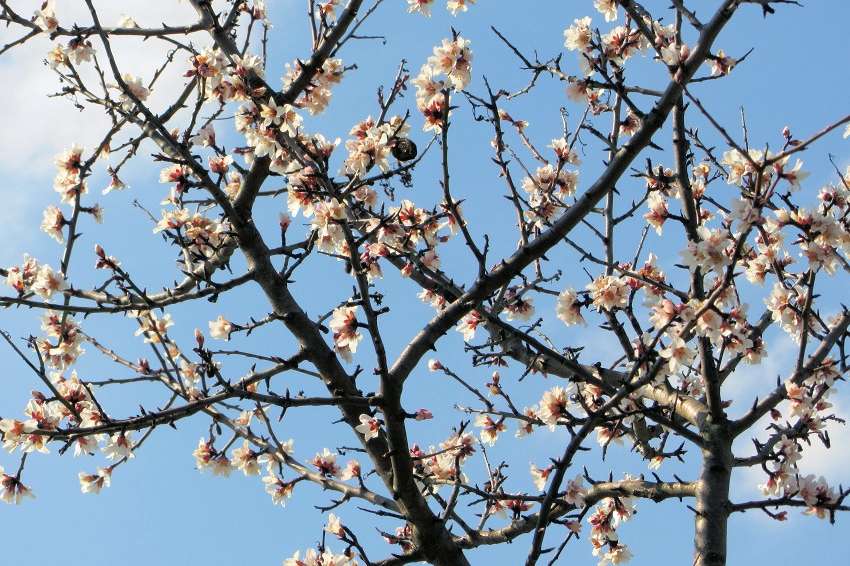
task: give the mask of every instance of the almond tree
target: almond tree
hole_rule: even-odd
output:
[[[191,0],[196,22],[143,28],[127,15],[114,28],[93,0],[80,1],[75,21],[65,21],[51,0],[37,9],[0,0],[0,19],[16,34],[0,51],[6,55],[26,42],[51,41],[46,63],[59,79],[61,96],[106,116],[100,144],[85,149],[72,142],[56,159],[58,200],[47,207],[41,229],[62,245],[58,264],[25,255],[23,263],[0,270],[6,284],[0,305],[30,310],[40,318],[42,335],[21,340],[4,331],[8,349],[29,367],[36,387],[20,415],[2,415],[3,446],[21,462],[2,476],[0,499],[16,503],[33,494],[25,475],[33,452],[90,455],[101,464],[94,473],[80,472],[81,490],[98,493],[123,466],[155,445],[157,429],[190,418],[210,423],[194,454],[198,470],[260,477],[275,504],[298,496],[300,482],[313,482],[332,492],[327,533],[339,539],[288,557],[283,564],[469,564],[478,547],[515,542],[528,548],[526,565],[590,550],[603,564],[623,564],[633,555],[616,530],[642,504],[676,498],[694,511],[694,565],[726,564],[728,518],[734,513],[758,509],[781,521],[791,509],[834,522],[850,491],[804,472],[803,449],[815,442],[830,443],[827,427],[838,421],[828,400],[848,368],[844,349],[850,317],[830,282],[850,273],[850,171],[822,189],[809,187],[798,154],[850,120],[848,115],[799,138],[778,123],[776,140],[752,140],[720,123],[700,98],[702,87],[745,69],[745,53],[725,53],[716,45],[726,24],[743,12],[800,9],[783,0],[719,0],[712,6],[607,0],[586,3],[589,16],[563,22],[565,45],[542,45],[532,54],[517,46],[511,30],[494,30],[501,52],[528,75],[526,87],[513,91],[475,73],[476,61],[493,55],[463,39],[463,18],[475,18],[475,0],[450,0],[446,6],[458,21],[426,60],[406,62],[380,52],[393,79],[377,91],[372,116],[351,116],[333,105],[333,91],[357,66],[342,59],[351,44],[365,39],[384,2],[306,1],[311,49],[292,53],[285,68],[269,68],[268,44],[295,22],[269,23],[264,2]],[[90,251],[77,246],[91,222],[122,222],[106,213],[111,192],[129,189],[121,170],[151,154],[164,186],[161,217],[148,212],[151,232],[177,250],[176,273],[139,273],[126,267],[135,258],[111,256],[109,240],[95,245],[94,273],[87,272]],[[467,165],[450,133],[466,121],[492,131],[493,209],[463,213],[464,190],[452,183],[452,174]],[[770,342],[794,344],[796,362],[754,399],[730,399],[728,391],[771,352]],[[557,139],[536,140],[517,111],[544,84],[562,84],[564,100],[554,101],[550,119],[564,121]],[[333,446],[300,446],[295,414],[331,408],[348,429]],[[341,520],[358,505],[397,524],[382,548]],[[653,469],[650,479],[632,468],[597,477],[586,462],[622,448],[632,449]],[[132,353],[110,345],[114,335],[88,333],[87,324],[102,319],[134,322],[141,350]],[[124,58],[147,43],[167,43],[169,51],[153,76],[137,76]],[[761,498],[736,502],[729,494],[734,469],[762,469]],[[549,453],[497,449],[506,436],[544,435],[556,430]],[[315,116],[335,111],[352,126],[345,143],[312,131]],[[420,408],[402,394],[437,375],[452,387]],[[244,293],[256,296],[244,320],[226,320],[215,302]],[[606,355],[592,358],[571,326],[599,327]],[[111,360],[125,371],[121,378],[84,372],[82,353]],[[191,303],[201,318],[193,340],[179,334],[176,313]],[[418,423],[439,413],[446,440],[428,448]],[[112,388],[145,404],[135,415],[114,411],[106,401]],[[155,103],[162,76],[182,74],[182,87]],[[696,464],[692,478],[663,472],[671,458]],[[430,16],[434,0],[408,0],[411,19]],[[435,309],[424,323],[405,313],[420,299]],[[460,341],[462,334],[467,358],[443,357],[446,344]],[[580,164],[602,150],[602,167],[580,176]],[[105,172],[111,181],[102,191],[106,209],[96,203],[94,181]],[[295,282],[312,277],[327,291],[307,293]],[[468,378],[489,366],[490,382]],[[342,449],[360,458],[337,461]],[[570,542],[587,532],[591,545]],[[281,212],[270,228],[268,210]]]

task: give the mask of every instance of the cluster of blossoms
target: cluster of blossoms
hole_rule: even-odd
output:
[[[521,183],[522,188],[529,195],[528,202],[530,209],[524,213],[527,220],[543,231],[548,226],[561,215],[566,208],[565,199],[575,195],[578,183],[578,171],[564,170],[563,165],[568,162],[576,164],[580,163],[575,154],[566,144],[564,139],[552,140],[552,145],[559,157],[558,164],[555,168],[550,163],[538,168],[534,176],[524,178]]]
[[[35,343],[39,354],[47,365],[54,369],[63,370],[75,364],[77,359],[84,351],[82,347],[85,337],[79,330],[77,323],[69,316],[58,315],[49,309],[45,314],[39,317],[42,321],[41,330],[45,331],[47,336],[38,338]]]
[[[24,453],[34,452],[49,453],[47,446],[51,433],[59,430],[63,420],[68,419],[66,426],[77,427],[92,427],[103,423],[104,419],[97,404],[91,396],[90,389],[79,380],[74,372],[70,378],[65,378],[60,372],[52,372],[50,378],[58,398],[49,400],[36,391],[24,411],[27,420],[1,419],[0,424],[4,448],[11,453],[18,449]],[[74,456],[91,455],[99,450],[111,461],[134,458],[133,450],[132,433],[120,431],[111,435],[100,434],[78,437],[73,442]],[[96,474],[79,473],[82,493],[98,493],[102,487],[108,487],[114,465],[104,468],[99,468]],[[13,484],[16,490],[15,502],[19,504],[21,495],[27,495],[26,490],[15,478],[4,477],[4,488]],[[8,502],[11,496],[4,492],[1,498]]]
[[[328,59],[311,79],[308,87],[300,98],[291,104],[279,104],[274,97],[264,97],[265,88],[251,86],[252,76],[264,80],[264,71],[261,59],[252,55],[228,57],[218,49],[206,47],[189,59],[191,67],[185,76],[197,76],[204,80],[207,102],[223,105],[228,102],[244,103],[235,114],[236,129],[245,136],[248,149],[243,152],[247,161],[252,162],[254,158],[266,156],[271,160],[270,170],[283,176],[292,173],[293,160],[286,148],[288,138],[294,138],[310,148],[313,138],[300,131],[302,119],[298,109],[306,109],[312,116],[324,112],[331,98],[331,87],[342,80],[344,69],[340,59]],[[293,65],[287,64],[287,75],[281,78],[285,86],[290,85],[303,71],[300,62]],[[319,6],[323,13],[329,15],[339,4],[335,2],[327,2]],[[211,162],[211,168],[225,174],[229,162],[215,163]],[[231,173],[230,194],[239,184],[238,173]],[[316,159],[328,148],[320,147],[317,152],[311,152]],[[207,140],[198,139],[204,145],[214,145]],[[325,146],[324,139],[318,136],[320,146]]]
[[[10,503],[20,504],[24,497],[35,498],[30,488],[23,485],[18,476],[13,476],[3,473],[4,469],[0,465],[0,500]]]
[[[285,482],[273,471],[279,464],[277,457],[253,450],[246,440],[241,447],[233,450],[229,459],[223,451],[216,450],[212,441],[207,441],[201,438],[197,449],[193,452],[196,462],[196,467],[202,474],[206,469],[210,469],[213,476],[229,477],[234,470],[241,470],[245,476],[258,476],[262,474],[261,465],[265,461],[268,474],[262,478],[266,492],[271,495],[273,504],[279,504],[285,507],[285,501],[291,497],[295,481]],[[281,448],[285,454],[292,454],[293,439],[281,444]],[[246,414],[236,421],[244,427],[250,422],[251,413]]]
[[[209,218],[198,212],[193,213],[184,207],[169,211],[162,210],[162,218],[153,229],[153,233],[165,231],[190,253],[194,261],[210,258],[219,248],[229,233],[229,222]]]
[[[626,563],[633,556],[627,546],[619,543],[618,535],[616,529],[621,523],[629,520],[635,512],[635,508],[630,497],[604,498],[597,507],[595,511],[587,520],[592,526],[590,540],[593,546],[593,554],[602,558],[598,566]]]
[[[130,313],[130,316],[139,320],[139,328],[135,331],[135,336],[144,335],[144,343],[162,343],[167,340],[166,334],[168,328],[175,324],[171,319],[171,315],[167,313],[160,317],[154,313],[149,311],[136,311]]]
[[[311,465],[315,466],[320,474],[326,477],[334,477],[344,481],[360,476],[360,465],[358,460],[350,460],[344,469],[336,463],[339,454],[331,453],[328,448],[324,448],[322,453],[317,453],[313,459],[306,461]]]
[[[407,0],[410,5],[408,12],[413,13],[417,12],[421,13],[427,17],[430,17],[430,10],[431,6],[434,2],[434,0]],[[468,9],[468,5],[474,5],[476,0],[448,0],[447,4],[447,8],[454,17],[460,12],[466,12]]]
[[[409,524],[403,525],[405,526],[397,527],[394,536],[387,533],[382,534],[386,543],[399,545],[404,554],[413,550],[412,533]]]
[[[690,56],[690,46],[676,42],[675,25],[667,25],[645,18],[643,23],[653,33],[654,41],[650,42],[636,26],[617,26],[607,33],[601,33],[591,27],[591,17],[574,19],[574,24],[564,31],[565,41],[564,46],[571,51],[576,51],[578,55],[578,66],[587,79],[608,65],[621,69],[629,58],[639,53],[653,52],[657,58],[674,70]],[[596,114],[606,109],[599,99],[604,90],[591,88],[589,80],[572,80],[566,90],[568,98],[580,104],[589,104],[592,113]],[[711,76],[727,75],[737,63],[736,59],[726,56],[721,50],[711,56],[705,61],[711,68]],[[594,4],[608,23],[618,18],[617,2],[613,0],[597,0]],[[638,119],[635,115],[629,119]],[[627,126],[625,133],[630,133]]]
[[[119,98],[122,108],[126,111],[131,111],[135,108],[136,102],[133,97],[139,101],[144,102],[148,99],[150,92],[140,77],[134,77],[128,74],[121,77],[126,89],[122,89],[117,85],[113,86],[121,91]]]
[[[434,47],[434,55],[429,57],[427,63],[423,65],[418,76],[410,82],[417,87],[416,98],[418,108],[425,118],[424,131],[434,130],[441,132],[447,114],[445,90],[450,86],[457,92],[464,90],[471,81],[471,61],[474,55],[468,48],[469,42],[458,36],[455,40],[443,39],[442,46]],[[438,75],[446,75],[446,80],[437,80]]]
[[[348,158],[344,161],[340,170],[340,174],[352,177],[363,177],[371,168],[376,166],[383,172],[389,171],[389,159],[393,147],[399,139],[406,138],[409,133],[409,127],[400,116],[395,116],[388,121],[378,125],[370,115],[366,120],[359,123],[353,127],[349,134],[351,138],[346,143],[346,148],[349,152]]]
[[[87,193],[87,189],[85,181],[81,179],[82,159],[83,148],[74,143],[70,149],[66,149],[55,157],[55,162],[58,172],[54,180],[54,188],[62,197],[61,203],[72,203],[77,194],[83,194]]]
[[[252,89],[249,83],[251,76],[256,76],[261,79],[265,77],[261,59],[253,55],[227,57],[220,49],[206,46],[199,52],[188,59],[191,67],[184,75],[188,77],[197,77],[203,80],[206,102],[211,103],[240,102],[249,100],[261,93]]]
[[[303,559],[301,556],[301,550],[297,551],[292,558],[288,558],[283,562],[283,566],[357,566],[358,562],[352,557],[345,554],[336,554],[326,548],[320,552],[313,548],[307,550]]]
[[[439,450],[432,445],[427,452],[422,451],[416,443],[410,449],[410,454],[414,462],[414,472],[417,476],[417,483],[422,484],[427,483],[432,491],[437,491],[442,483],[458,481],[466,483],[467,479],[465,474],[460,470],[465,463],[468,456],[475,452],[476,439],[472,434],[467,432],[459,434],[455,431],[447,440],[439,444]]]
[[[56,292],[66,291],[69,287],[63,274],[57,273],[47,264],[39,264],[38,260],[25,254],[23,264],[19,266],[14,266],[8,269],[5,284],[15,289],[19,296],[26,296],[32,293],[40,297],[46,302],[51,301]]]
[[[788,380],[785,384],[786,396],[789,401],[786,417],[800,424],[792,428],[786,426],[785,432],[780,434],[773,449],[773,456],[767,463],[768,481],[759,487],[766,497],[799,497],[809,506],[803,513],[825,519],[829,514],[824,506],[838,502],[838,497],[833,488],[829,486],[823,477],[817,479],[812,475],[802,476],[797,466],[802,456],[802,448],[797,438],[807,438],[809,433],[822,434],[825,424],[820,414],[833,406],[826,401],[839,374],[836,361],[829,357],[824,363],[807,378],[801,382]],[[773,419],[777,419],[782,415],[776,410]],[[802,426],[802,433],[797,432]]]
[[[33,392],[34,396],[28,403],[24,411],[27,420],[0,419],[0,430],[3,434],[4,448],[11,453],[18,449],[26,454],[35,451],[46,454],[50,452],[46,446],[49,439],[48,433],[57,430],[64,419],[69,419],[68,426],[90,427],[102,423],[103,419],[87,388],[78,379],[74,372],[69,380],[57,372],[51,372],[51,379],[54,388],[62,399],[47,400],[41,393]],[[107,435],[100,435],[77,438],[74,442],[74,456],[87,455],[97,450],[101,441],[105,441],[105,445],[101,450],[113,459],[117,455],[125,456],[129,453],[117,451],[119,432],[111,437]],[[130,438],[128,432],[126,437],[121,434],[121,438]]]
[[[310,114],[314,116],[325,112],[332,96],[331,89],[333,85],[341,83],[344,73],[344,67],[341,59],[327,59],[323,64],[322,68],[316,72],[302,95],[294,104],[298,108],[307,109]],[[285,89],[302,73],[301,63],[297,61],[293,65],[287,64],[287,75],[282,78]],[[327,5],[334,5],[332,1]]]
[[[356,316],[357,306],[353,307],[339,307],[334,310],[329,325],[333,332],[334,350],[336,352],[347,361],[351,363],[352,359],[351,354],[356,352],[357,345],[364,336],[357,330],[358,326],[358,322]]]

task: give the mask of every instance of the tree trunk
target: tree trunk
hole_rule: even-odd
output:
[[[727,524],[729,513],[729,490],[733,460],[731,448],[732,437],[728,433],[725,422],[720,425],[711,425],[708,434],[708,444],[703,453],[703,462],[697,489],[696,504],[694,552],[694,566],[725,566],[727,553]]]

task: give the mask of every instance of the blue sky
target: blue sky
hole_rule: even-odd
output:
[[[132,566],[152,563],[275,564],[318,541],[326,518],[313,507],[328,504],[335,495],[302,481],[284,509],[273,505],[260,480],[236,473],[226,480],[197,472],[191,454],[210,423],[197,417],[157,430],[132,461],[115,471],[111,487],[96,495],[81,495],[77,474],[106,464],[102,457],[80,458],[31,455],[23,475],[38,497],[19,506],[0,506],[9,563],[51,564],[103,560]],[[843,58],[850,50],[846,29],[850,8],[844,3],[809,3],[805,7],[777,6],[777,13],[764,19],[758,6],[744,6],[714,45],[734,57],[753,51],[729,77],[694,87],[702,102],[738,140],[743,106],[751,147],[779,147],[784,126],[803,139],[847,114],[848,68]],[[489,29],[494,25],[527,55],[537,48],[542,60],[563,52],[563,30],[587,14],[604,30],[605,21],[588,2],[482,0],[454,19],[437,3],[430,18],[408,13],[402,0],[386,0],[360,34],[386,37],[349,42],[340,55],[345,63],[358,65],[334,91],[334,100],[327,115],[304,119],[307,130],[345,139],[352,125],[377,111],[375,88],[392,81],[400,58],[414,75],[453,25],[474,51],[472,93],[484,94],[482,75],[495,87],[515,92],[529,81],[519,62]],[[8,108],[0,149],[5,175],[0,184],[4,205],[0,210],[0,266],[19,265],[24,252],[57,266],[63,249],[39,230],[44,206],[59,203],[52,188],[53,156],[75,141],[89,148],[98,140],[97,109],[78,112],[66,99],[45,97],[60,87],[41,61],[52,44],[42,36],[0,57],[0,107]],[[109,182],[102,170],[90,182],[90,200],[106,207],[106,224],[86,223],[70,274],[78,286],[92,285],[93,245],[100,243],[153,290],[181,275],[173,269],[173,249],[151,234],[152,224],[132,202],[137,199],[158,217],[165,186],[157,183],[160,165],[149,163],[150,146],[120,176],[132,189],[102,197],[97,182]],[[468,105],[460,100],[452,130],[452,183],[464,204],[474,236],[492,235],[494,257],[509,254],[516,239],[498,223],[510,223],[510,210],[501,210],[505,188],[490,160],[492,131],[474,120]],[[842,521],[833,527],[791,509],[789,522],[778,523],[753,510],[730,521],[730,564],[832,561],[850,551]],[[692,516],[683,504],[674,501],[657,504],[638,502],[638,515],[618,531],[635,555],[630,564],[687,563],[692,557]],[[410,426],[414,440],[424,447],[442,441],[463,416],[452,404],[473,405],[474,399],[424,367],[415,373],[406,400],[409,409],[430,408],[437,418]],[[561,134],[560,106],[567,107],[572,127],[583,111],[565,98],[565,84],[543,76],[532,93],[504,104],[511,116],[531,123],[526,132],[541,148]],[[284,64],[309,55],[303,2],[283,1],[272,6],[267,77],[274,86]],[[295,437],[296,456],[304,461],[323,448],[357,444],[330,410],[292,409],[283,422],[281,434]],[[190,347],[193,330],[220,314],[237,323],[264,316],[269,309],[253,287],[242,288],[217,303],[174,308],[174,336]],[[315,316],[345,297],[351,287],[335,260],[327,258],[299,272],[293,290]],[[531,489],[527,460],[544,467],[546,455],[560,454],[565,437],[543,429],[522,443],[505,434],[488,454],[493,462],[523,449],[529,456],[512,467],[512,489]],[[419,303],[410,284],[390,275],[381,285],[403,297],[389,319],[398,331],[387,336],[389,350],[397,353],[433,311]],[[0,417],[19,418],[30,389],[41,387],[9,348],[0,344],[3,366]],[[850,160],[850,143],[836,131],[803,155],[804,169],[812,173],[804,190],[811,196],[835,175],[827,156],[831,153],[842,172]],[[191,9],[172,1],[152,0],[140,11],[136,2],[99,2],[106,23],[127,12],[143,25],[194,21]],[[814,450],[803,471],[827,476],[831,484],[850,484],[850,434],[840,425],[829,430],[838,451]],[[743,410],[762,385],[768,385],[793,362],[793,350],[777,336],[766,364],[745,374],[734,388]],[[108,321],[91,316],[83,328],[133,360],[144,355],[131,320]],[[353,507],[336,510],[345,524],[355,527],[373,558],[383,558],[389,550],[371,525],[392,533],[397,523],[356,512]],[[416,169],[414,189],[399,189],[396,195],[428,207],[441,199],[436,151]],[[625,450],[612,450],[603,463],[595,450],[579,463],[596,476],[646,473],[646,464]],[[103,392],[111,412],[120,416],[165,402],[153,388]],[[435,356],[479,385],[488,380],[490,371],[467,368],[459,335],[444,337]],[[159,46],[126,42],[118,52],[134,74],[149,75],[159,62]],[[530,542],[523,537],[510,546],[469,553],[472,564],[520,562]],[[16,338],[39,333],[35,312],[0,310],[0,327]],[[606,355],[601,330],[561,329],[556,336],[565,344],[586,346],[586,355]],[[128,375],[89,348],[78,368],[84,380]],[[593,565],[586,523],[581,540],[570,543],[561,562]],[[590,143],[580,173],[583,187],[589,186],[605,155]],[[733,497],[754,497],[763,478],[742,472],[734,478]],[[531,376],[517,395],[530,406],[554,383]],[[264,327],[250,337],[264,349],[293,349],[272,330]],[[421,148],[427,144],[411,91],[396,111],[412,110],[413,136]],[[461,248],[444,256],[446,271],[470,276],[468,257]],[[183,80],[176,72],[153,92],[151,105],[163,104]],[[257,212],[259,226],[274,227],[285,199]],[[662,475],[692,476],[695,465],[670,462],[662,466]],[[653,86],[667,83],[649,61],[635,65]],[[59,2],[59,20],[84,12],[81,2]],[[19,455],[2,452],[0,462],[8,474],[17,470]],[[240,144],[227,120],[215,128],[232,145]],[[307,379],[287,378],[290,390],[315,388]],[[30,14],[41,2],[12,2],[21,14]],[[563,70],[577,74],[573,53],[564,53]],[[838,413],[850,417],[850,403],[833,397]],[[249,364],[228,361],[233,376],[243,375]],[[716,2],[700,2],[699,16],[707,18]],[[675,256],[661,238],[646,243]],[[2,28],[0,45],[16,37],[13,30]],[[670,3],[646,2],[654,14]],[[503,371],[503,379],[515,381],[520,372]],[[470,464],[470,476],[483,467],[480,459]],[[561,542],[553,532],[546,545]],[[302,230],[300,217],[290,230]],[[243,341],[217,347],[238,348]]]

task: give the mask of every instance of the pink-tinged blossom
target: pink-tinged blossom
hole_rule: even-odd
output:
[[[309,548],[302,561],[300,550],[296,552],[292,558],[288,558],[283,562],[283,566],[356,566],[357,562],[343,554],[335,554],[327,548],[320,555],[315,548]]]
[[[574,150],[570,146],[565,138],[560,138],[558,139],[553,139],[551,144],[548,147],[552,148],[557,155],[559,163],[563,164],[568,163],[574,165],[581,165],[582,161]]]
[[[328,524],[322,529],[331,534],[335,535],[339,537],[343,537],[345,533],[338,517],[334,513],[330,513],[328,517]]]
[[[426,17],[430,17],[430,10],[432,3],[433,5],[434,0],[407,0],[410,5],[407,12],[412,13],[419,12],[426,16]]]
[[[291,497],[294,484],[293,482],[284,482],[275,475],[273,474],[262,478],[265,485],[265,489],[272,497],[273,504],[280,504],[281,506],[285,506],[285,500]]]
[[[471,80],[471,67],[470,63],[473,57],[472,52],[468,49],[469,41],[459,36],[453,41],[444,38],[441,46],[434,48],[434,55],[428,58],[428,63],[433,69],[435,74],[445,74],[456,91],[463,91]]]
[[[82,209],[83,211],[88,212],[92,215],[95,222],[99,224],[103,224],[104,220],[103,214],[105,209],[98,204],[96,202],[91,208],[85,209],[87,208]]]
[[[577,50],[580,52],[590,52],[590,43],[593,37],[593,31],[590,27],[591,19],[589,16],[584,18],[574,20],[574,25],[564,31],[565,41],[564,46],[571,50]]]
[[[62,45],[56,44],[46,55],[45,59],[48,66],[51,70],[55,70],[62,66],[62,67],[67,66],[68,62],[65,52]]]
[[[423,131],[427,131],[434,130],[435,133],[441,133],[446,117],[446,104],[445,97],[442,93],[433,97],[430,101],[426,102],[421,99],[417,100],[417,107],[425,119],[423,127]],[[451,110],[449,110],[447,115],[451,115]]]
[[[383,539],[390,544],[398,544],[403,552],[407,553],[413,550],[412,535],[410,526],[406,524],[402,527],[397,527],[394,535],[384,534]]]
[[[674,43],[673,43],[661,48],[661,58],[664,63],[669,66],[676,66],[684,62],[690,54],[690,47],[687,45],[677,45]]]
[[[211,173],[220,175],[224,175],[228,173],[230,165],[233,163],[233,158],[230,154],[226,156],[211,156],[208,161],[210,170]]]
[[[209,463],[209,467],[213,476],[229,477],[235,468],[232,464],[230,459],[224,454],[219,454],[219,455],[211,459]]]
[[[544,393],[539,404],[540,408],[536,415],[553,430],[561,417],[569,417],[568,409],[570,408],[571,404],[569,397],[570,393],[561,387],[557,386]]]
[[[328,22],[334,22],[336,19],[336,8],[345,6],[341,0],[327,0],[327,1],[317,3],[317,12],[322,15]]]
[[[124,458],[136,458],[132,451],[133,445],[131,439],[132,432],[118,432],[109,437],[106,441],[106,445],[100,449],[105,454],[108,459],[113,460]]]
[[[389,144],[389,134],[372,126],[365,137],[357,139],[351,139],[346,142],[346,148],[349,152],[349,157],[344,161],[341,173],[347,175],[356,176],[365,174],[371,167],[376,166],[383,172],[389,171],[389,165],[388,158],[391,154],[391,148]]]
[[[735,243],[730,239],[727,231],[720,229],[711,230],[702,224],[696,229],[700,240],[696,242],[690,242],[688,248],[679,252],[682,257],[682,263],[692,271],[699,268],[705,271],[712,270],[720,272],[731,263],[731,252]]]
[[[135,335],[145,334],[144,343],[161,343],[166,336],[168,328],[174,325],[169,312],[159,317],[148,311],[139,313],[140,328],[136,330]]]
[[[599,562],[597,566],[616,565],[627,563],[633,556],[633,555],[626,545],[618,545],[609,547],[609,549],[602,557],[603,559]]]
[[[111,173],[111,179],[110,183],[107,188],[102,191],[102,194],[107,194],[112,191],[124,190],[130,187],[130,186],[122,182],[114,172]]]
[[[14,502],[17,505],[21,503],[24,497],[35,498],[30,488],[23,485],[17,476],[12,476],[2,473],[4,468],[0,465],[0,500],[10,504]]]
[[[473,311],[465,315],[456,329],[457,331],[462,333],[464,337],[464,341],[468,342],[474,338],[475,332],[479,324],[483,321],[483,317],[476,311]]]
[[[81,455],[90,455],[98,450],[98,443],[95,437],[85,436],[76,439],[74,442],[74,457]]]
[[[49,36],[57,29],[59,24],[55,14],[55,0],[49,0],[43,4],[42,8],[34,12],[35,24],[41,29],[44,34]]]
[[[79,477],[82,493],[93,493],[97,494],[104,487],[109,487],[112,468],[110,467],[105,469],[98,467],[98,471],[97,474],[86,474],[83,472],[79,472]]]
[[[598,278],[585,287],[591,292],[593,303],[598,309],[610,310],[616,308],[625,308],[628,304],[629,292],[630,290],[626,282],[616,276],[604,275]]]
[[[530,463],[530,473],[533,479],[535,488],[539,491],[544,491],[550,473],[554,470],[554,466],[551,465],[544,469],[540,469],[535,466],[534,463]]]
[[[491,503],[490,514],[493,515],[497,515],[502,518],[508,518],[508,511],[510,511],[513,519],[518,519],[521,515],[521,513],[530,509],[533,505],[533,503],[517,499],[510,500],[510,499],[505,500],[496,500]]]
[[[580,306],[578,303],[578,297],[572,285],[570,288],[559,294],[556,309],[556,316],[564,322],[568,326],[580,324],[586,327],[587,325],[580,311]]]
[[[77,358],[85,352],[81,346],[86,339],[78,330],[78,324],[69,316],[64,318],[56,315],[52,310],[47,310],[45,314],[39,317],[42,321],[41,329],[47,332],[47,337],[57,340],[55,345],[48,340],[41,338],[36,341],[36,347],[44,358],[46,362],[51,369],[63,370],[76,363]]]
[[[193,145],[198,145],[205,147],[215,146],[216,137],[214,128],[212,124],[209,124],[198,130],[197,134],[191,137],[189,140]]]
[[[425,409],[420,409],[416,411],[414,419],[418,421],[427,420],[433,418],[433,414],[429,411]]]
[[[441,266],[441,262],[439,256],[433,248],[429,248],[424,252],[420,258],[424,266],[432,270],[436,270]]]
[[[332,453],[325,447],[322,453],[317,453],[315,457],[311,460],[308,460],[308,463],[314,466],[318,469],[319,473],[327,477],[331,477],[331,476],[339,478],[341,474],[341,468],[335,463],[338,456],[336,453]]]
[[[336,348],[346,350],[351,353],[355,353],[358,343],[363,337],[362,333],[357,331],[358,323],[356,316],[357,307],[344,307],[337,307],[333,312],[332,318],[329,325],[334,334],[333,339]]]
[[[234,329],[233,324],[228,321],[223,317],[219,315],[215,321],[209,321],[210,335],[213,339],[218,339],[229,340],[230,336]]]
[[[595,90],[590,90],[587,83],[581,80],[571,81],[566,88],[565,92],[569,100],[581,105],[589,104],[597,101],[601,91]]]
[[[445,87],[445,82],[436,80],[433,68],[429,65],[425,63],[421,68],[418,76],[410,80],[410,83],[417,87],[416,97],[417,101],[425,105],[429,104],[434,99],[442,96],[441,92]]]
[[[65,49],[65,54],[68,60],[75,65],[85,62],[91,62],[92,58],[95,52],[90,41],[80,37],[71,39]]]
[[[535,310],[532,304],[533,298],[521,298],[511,302],[508,306],[506,310],[508,313],[507,320],[511,321],[519,319],[525,322],[529,322],[535,311]]]
[[[245,440],[242,447],[232,450],[231,465],[235,468],[241,470],[245,476],[261,475],[261,469],[258,460],[259,454],[251,449],[247,440]]]
[[[61,273],[54,273],[53,269],[47,265],[42,265],[37,274],[34,282],[31,287],[31,291],[42,298],[46,303],[51,300],[55,293],[66,291],[69,287],[65,278]]]
[[[41,225],[41,230],[45,232],[59,243],[65,243],[65,238],[62,230],[66,222],[62,212],[58,207],[50,205],[43,213],[44,219]]]
[[[161,170],[159,181],[161,183],[176,183],[175,187],[178,192],[181,192],[185,190],[185,186],[189,183],[189,172],[187,168],[183,166],[175,164]]]
[[[656,232],[659,236],[662,234],[662,227],[668,216],[667,206],[666,202],[660,193],[654,193],[648,198],[647,202],[650,212],[643,215],[643,217],[651,227],[655,228]]]
[[[660,356],[668,360],[668,372],[673,375],[683,367],[687,367],[694,361],[697,352],[693,349],[688,347],[682,338],[677,336],[672,338],[669,346],[659,352]]]
[[[711,68],[711,75],[714,76],[728,75],[730,71],[734,68],[738,61],[733,58],[725,55],[723,51],[719,50],[716,55],[711,57],[705,61]]]
[[[82,166],[82,152],[85,150],[74,143],[70,149],[65,149],[59,154],[55,156],[54,161],[56,167],[58,171],[55,182],[58,183],[68,180],[78,184]]]
[[[539,167],[533,177],[527,177],[523,179],[522,184],[523,189],[533,196],[541,197],[554,195],[560,201],[575,194],[578,183],[578,176],[577,172],[568,170],[555,170],[550,163],[542,167]]]
[[[500,432],[504,432],[508,428],[504,424],[504,418],[500,418],[498,421],[494,421],[490,415],[484,414],[479,414],[476,419],[474,425],[482,428],[480,435],[482,444],[486,443],[492,446],[494,445]]]
[[[797,191],[801,189],[800,181],[804,180],[810,176],[810,173],[799,170],[802,165],[802,160],[797,159],[795,166],[789,170],[785,168],[785,163],[788,158],[785,158],[774,164],[774,168],[775,168],[780,177],[788,181],[790,185],[789,188],[790,191]]]
[[[356,431],[363,435],[366,440],[369,440],[378,436],[380,432],[380,427],[381,421],[375,416],[371,416],[367,414],[360,414],[359,419],[361,424],[357,425],[355,428]]]
[[[594,6],[600,13],[604,15],[606,22],[616,21],[617,17],[618,6],[616,0],[594,0]]]
[[[144,102],[148,99],[150,92],[140,77],[133,78],[130,74],[125,74],[122,78],[127,88],[119,97],[119,101],[123,109],[130,112],[134,111],[136,103],[132,97],[134,97],[140,102]]]
[[[566,490],[565,489],[564,499],[567,503],[581,508],[584,504],[584,495],[586,491],[581,474],[577,474],[575,478],[567,481]]]
[[[361,468],[359,460],[355,459],[347,462],[345,469],[343,469],[339,479],[346,481],[360,476],[361,472]]]
[[[447,4],[447,8],[453,16],[457,16],[458,11],[466,12],[468,9],[468,4],[474,4],[476,0],[448,0]]]
[[[605,447],[612,443],[618,445],[622,446],[624,443],[622,438],[624,434],[620,428],[598,427],[597,429],[597,441],[601,447]]]
[[[523,438],[533,432],[535,423],[538,419],[537,412],[537,405],[533,405],[531,408],[525,407],[522,414],[530,420],[520,419],[518,429],[515,434],[515,438]]]

